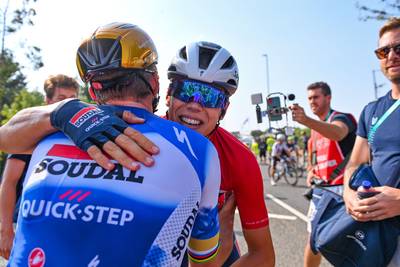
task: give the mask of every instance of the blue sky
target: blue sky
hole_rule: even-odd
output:
[[[296,94],[296,102],[306,107],[306,112],[311,115],[306,102],[306,85],[316,81],[327,81],[333,92],[332,106],[339,110],[352,113],[358,117],[364,105],[374,98],[372,78],[372,70],[380,68],[373,52],[377,44],[377,34],[382,22],[359,20],[359,11],[355,8],[355,0],[324,1],[312,0],[294,1],[290,0],[268,1],[211,0],[193,1],[117,0],[111,1],[101,0],[93,1],[71,0],[67,1],[39,0],[35,6],[38,14],[35,20],[35,26],[24,30],[20,34],[31,43],[41,47],[45,67],[35,72],[26,70],[30,88],[41,90],[43,80],[50,74],[63,73],[71,76],[78,77],[75,65],[75,55],[76,49],[82,40],[90,35],[98,26],[115,21],[129,22],[138,25],[151,35],[159,51],[159,69],[161,80],[161,97],[164,101],[167,86],[166,71],[169,63],[175,52],[187,42],[203,40],[215,42],[227,48],[234,56],[238,62],[240,79],[238,92],[231,98],[231,104],[222,125],[230,131],[239,130],[247,132],[253,129],[266,130],[267,122],[256,124],[255,107],[251,105],[250,95],[261,92],[266,97],[266,64],[263,54],[267,54],[269,59],[270,90]],[[380,96],[391,88],[379,71],[377,77],[378,83],[387,83],[379,91]],[[162,100],[160,114],[166,111]],[[247,117],[250,121],[243,125]]]

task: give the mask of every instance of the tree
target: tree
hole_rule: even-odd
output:
[[[6,104],[3,108],[0,113],[3,118],[3,121],[1,121],[1,124],[5,124],[10,118],[16,114],[19,110],[30,107],[42,105],[44,104],[44,97],[41,93],[36,91],[32,92],[28,92],[26,89],[22,89],[15,97],[13,103],[11,103],[11,105]]]
[[[17,95],[14,97],[14,101],[10,105],[6,104],[1,110],[0,115],[3,119],[1,122],[1,125],[4,124],[14,115],[20,110],[29,107],[41,105],[43,104],[44,97],[41,93],[37,92],[28,92],[25,88],[24,90],[19,91]],[[0,176],[3,171],[4,166],[6,158],[6,154],[0,151]]]
[[[22,90],[26,87],[25,76],[21,72],[19,64],[14,61],[11,51],[7,51],[2,55],[0,57],[0,111],[3,110],[5,105],[10,105],[13,101],[16,95]],[[5,118],[0,114],[0,123]]]
[[[10,0],[7,0],[4,6],[0,8],[0,17],[2,26],[1,29],[1,51],[0,56],[2,56],[9,51],[6,45],[6,38],[8,35],[17,33],[24,25],[33,26],[34,24],[32,19],[36,14],[36,10],[31,6],[38,0],[22,0],[12,2],[18,6],[13,12],[12,17],[9,16]],[[38,69],[42,67],[43,63],[40,54],[41,49],[38,46],[30,45],[22,48],[25,50],[25,55],[32,64],[33,69]],[[24,44],[28,43],[25,39],[23,43]]]
[[[252,130],[250,133],[251,136],[255,139],[264,134],[264,132],[260,130]]]
[[[400,15],[400,0],[379,0],[378,4],[373,5],[369,2],[368,1],[368,5],[362,4],[360,3],[366,1],[358,1],[356,2],[356,6],[360,11],[360,19],[366,21],[371,19],[376,20],[386,20],[391,17],[398,16]]]

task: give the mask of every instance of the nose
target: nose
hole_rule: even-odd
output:
[[[203,107],[200,102],[191,101],[186,104],[187,109],[188,109],[194,112],[200,112]]]
[[[394,50],[394,48],[391,48],[388,55],[388,59],[390,60],[398,58],[400,58],[400,57]]]

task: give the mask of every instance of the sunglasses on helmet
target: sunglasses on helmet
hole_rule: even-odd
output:
[[[383,59],[387,58],[392,48],[393,50],[393,52],[397,55],[395,56],[400,56],[400,44],[396,44],[394,45],[390,45],[379,48],[374,51],[378,59],[382,60]]]
[[[170,86],[173,91],[172,95],[176,98],[186,103],[191,102],[195,102],[200,104],[204,107],[209,108],[224,108],[228,100],[227,95],[220,89],[209,84],[204,83],[190,80],[181,80],[172,82]]]

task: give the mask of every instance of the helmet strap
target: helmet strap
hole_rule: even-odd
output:
[[[153,113],[154,113],[158,110],[157,107],[159,103],[160,96],[158,95],[159,94],[155,95],[152,101],[152,105]]]

